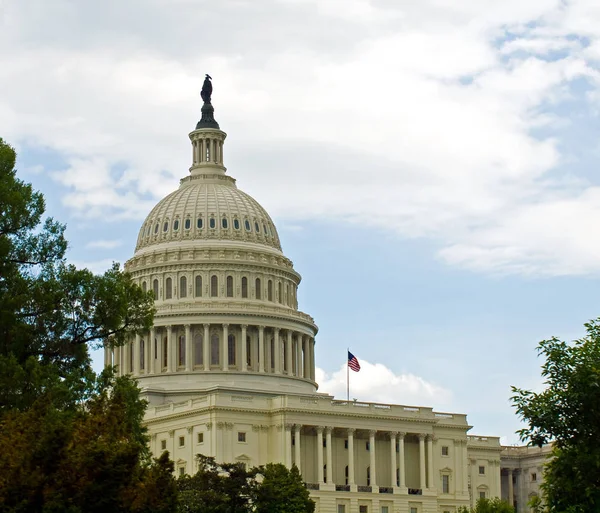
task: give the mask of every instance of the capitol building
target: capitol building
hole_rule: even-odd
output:
[[[125,266],[143,290],[154,292],[156,312],[153,328],[119,348],[105,349],[105,365],[116,365],[119,373],[136,376],[149,404],[145,419],[155,456],[168,450],[179,474],[196,472],[196,453],[214,457],[219,462],[242,462],[249,467],[274,462],[297,466],[320,513],[449,513],[473,504],[481,497],[507,497],[509,471],[501,465],[502,448],[498,437],[470,436],[466,414],[434,411],[431,407],[340,400],[319,391],[315,378],[315,354],[318,348],[318,328],[312,316],[300,310],[296,294],[302,278],[283,251],[273,219],[256,200],[238,188],[235,180],[226,170],[225,134],[216,122],[210,96],[212,89],[208,77],[203,90],[202,118],[191,133],[191,167],[178,188],[155,205],[140,228],[134,255]],[[510,491],[514,503],[513,472],[518,466],[514,453],[510,471]]]

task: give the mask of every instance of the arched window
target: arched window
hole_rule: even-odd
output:
[[[247,232],[251,231],[250,222],[247,220],[245,220],[244,223],[245,228]]]
[[[246,348],[247,362],[246,362],[248,367],[251,367],[252,363],[251,353],[252,345],[251,337],[248,335],[246,339]]]
[[[147,286],[146,281],[143,281],[142,284],[142,290],[145,294],[147,291]]]
[[[197,334],[194,339],[194,365],[203,365],[203,334]]]
[[[226,284],[227,286],[227,297],[233,297],[233,277],[231,276],[227,276]]]
[[[281,282],[278,282],[278,300],[280,304],[283,304],[282,284]]]
[[[144,366],[145,359],[145,343],[144,339],[141,339],[140,342],[140,369],[144,371],[145,365]]]
[[[235,335],[231,334],[228,337],[228,361],[229,365],[236,365],[236,340]]]
[[[246,277],[242,277],[241,290],[242,299],[243,298],[247,298],[248,296],[248,281]]]
[[[181,276],[180,278],[179,295],[180,298],[184,298],[187,297],[187,280],[185,276]]]
[[[195,297],[201,297],[202,295],[202,277],[198,275],[195,278]]]
[[[240,229],[240,224],[238,219],[236,217],[233,222],[234,226],[235,231]]]
[[[197,220],[197,227],[198,229],[202,229],[203,227],[203,219],[202,217],[198,217]]]
[[[153,291],[154,299],[156,300],[158,299],[159,291],[159,283],[157,279],[154,279],[153,282]]]
[[[163,365],[162,363],[163,368],[166,368],[168,363],[168,356],[167,337],[165,336],[163,340],[163,348],[162,346],[163,352],[162,358],[163,360]]]
[[[268,300],[269,301],[273,301],[273,285],[272,280],[268,280],[267,288]]]
[[[186,230],[189,230],[191,227],[191,219],[187,218],[185,221],[184,226]]]
[[[179,220],[175,220],[173,226],[173,230],[176,231],[179,229]]]
[[[211,297],[217,297],[218,295],[218,278],[216,275],[212,275],[214,276],[211,276]]]
[[[209,227],[212,229],[216,228],[216,221],[214,217],[211,217],[209,220]]]
[[[219,351],[220,351],[219,337],[216,333],[211,336],[211,365],[219,365],[220,359]]]
[[[166,279],[166,287],[165,298],[167,299],[171,299],[172,297],[172,280],[170,277]]]
[[[178,366],[183,366],[185,365],[186,353],[186,344],[185,335],[180,335],[178,341]]]
[[[168,221],[165,221],[163,225],[163,231],[166,232],[168,231],[168,227],[169,225]]]
[[[261,298],[261,282],[260,278],[256,278],[255,283],[255,289],[256,299],[260,300]]]
[[[223,229],[227,229],[228,227],[228,219],[225,217],[223,217],[222,220],[222,227]]]

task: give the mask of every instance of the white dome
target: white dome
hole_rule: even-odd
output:
[[[207,179],[202,175],[194,175],[184,178],[181,182],[180,188],[162,199],[152,210],[141,227],[136,247],[136,251],[146,247],[171,241],[224,240],[258,243],[281,251],[280,241],[273,221],[263,207],[249,195],[238,189],[233,178],[225,175],[214,175]]]

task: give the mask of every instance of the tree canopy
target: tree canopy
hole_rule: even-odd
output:
[[[458,509],[457,513],[514,513],[514,508],[506,502],[496,497],[491,499],[481,498],[477,500],[475,508],[470,508],[462,507]]]
[[[546,387],[542,392],[535,392],[514,387],[512,400],[519,415],[528,425],[519,432],[522,440],[538,447],[551,442],[553,446],[551,458],[546,465],[542,484],[545,506],[550,513],[580,513],[600,510],[600,447],[597,442],[600,437],[600,318],[585,324],[586,336],[569,344],[554,337],[540,342],[537,353],[545,359],[540,370]]]
[[[45,205],[43,195],[16,177],[14,149],[0,139],[0,510],[10,513],[98,512],[103,511],[148,513],[174,511],[177,499],[172,463],[166,454],[155,460],[150,457],[145,429],[142,424],[146,405],[135,382],[127,377],[115,378],[113,369],[107,369],[98,375],[92,370],[89,350],[106,344],[121,345],[132,335],[151,326],[154,313],[152,296],[144,292],[116,264],[102,276],[70,265],[65,260],[67,244],[64,234],[65,227],[50,218],[43,220]]]

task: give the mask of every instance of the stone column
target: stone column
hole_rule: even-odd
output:
[[[373,488],[377,486],[376,475],[376,453],[375,440],[376,430],[369,430],[369,445],[370,467],[370,484]]]
[[[157,334],[157,342],[158,340],[157,349],[157,356],[155,364],[156,366],[156,373],[161,374],[163,371],[163,334],[160,330]]]
[[[279,334],[280,332],[280,328],[274,328],[274,353],[271,358],[274,358],[274,370],[275,374],[281,374],[281,342]]]
[[[287,329],[286,348],[286,363],[285,361],[287,375],[293,375],[293,359],[292,336],[292,331]]]
[[[311,356],[310,361],[310,379],[315,382],[315,342],[313,338],[311,338],[310,341],[310,352]]]
[[[351,491],[356,491],[352,489],[352,487],[356,487],[355,480],[354,457],[354,437],[355,429],[351,428],[347,430],[348,442],[348,484],[351,486]]]
[[[136,377],[140,375],[140,340],[141,338],[139,334],[136,334],[133,343],[133,373]]]
[[[317,468],[318,482],[321,486],[324,482],[323,465],[323,427],[318,425],[316,429],[317,431]]]
[[[104,346],[104,366],[105,368],[111,365],[110,360],[110,349],[108,343],[108,341],[105,341]]]
[[[419,474],[420,478],[419,485],[423,491],[426,487],[425,462],[425,442],[426,434],[418,434],[419,442]]]
[[[295,376],[300,377],[302,376],[302,354],[301,337],[298,333],[296,336],[296,343],[295,347],[296,351],[296,361]]]
[[[326,427],[326,451],[327,459],[326,463],[327,465],[326,470],[327,482],[329,485],[333,485],[333,469],[332,446],[332,433],[333,427]]]
[[[405,449],[404,445],[405,433],[400,431],[398,440],[399,448],[399,485],[402,490],[406,489],[405,478],[405,453],[404,449]]]
[[[204,331],[203,338],[203,367],[204,371],[210,371],[210,324],[203,324]]]
[[[462,455],[461,459],[461,463],[463,475],[463,492],[467,497],[469,493],[468,486],[468,463],[467,440],[461,440]]]
[[[153,328],[148,332],[147,341],[145,347],[145,371],[146,375],[152,374],[153,372],[154,339],[153,332]]]
[[[123,376],[122,372],[121,353],[121,347],[119,347],[115,346],[113,352],[114,350],[114,364],[117,368],[117,376]]]
[[[305,335],[302,335],[302,338],[304,346],[304,366],[303,377],[310,380],[310,354],[309,341],[309,337]]]
[[[166,327],[167,331],[167,372],[173,372],[173,368],[172,341],[172,325],[171,327],[170,325]]]
[[[247,372],[247,325],[243,324],[245,325],[241,325],[241,342],[240,340],[241,346],[241,363],[240,367],[242,372]]]
[[[222,353],[221,357],[222,363],[222,371],[228,371],[229,364],[228,351],[228,324],[223,324],[222,327],[223,332],[222,349]]]
[[[187,372],[191,372],[193,368],[192,342],[191,331],[191,327],[188,323],[185,326],[185,346],[186,350],[185,359],[185,368]]]
[[[294,447],[295,451],[294,458],[294,462],[299,471],[302,472],[301,467],[301,448],[300,444],[301,428],[301,424],[296,424],[294,427],[294,443],[295,443]]]
[[[429,489],[434,489],[433,476],[433,435],[428,435],[427,438],[427,484]]]
[[[510,506],[514,506],[514,496],[513,475],[513,470],[509,468],[508,470],[507,468],[508,486],[508,502]]]
[[[265,359],[264,336],[264,332],[265,326],[259,326],[259,353],[258,357],[259,361],[259,372],[264,374],[265,370]]]
[[[148,351],[149,357],[149,362],[148,371],[150,375],[155,373],[156,354],[155,353],[155,344],[156,334],[154,326],[150,331],[150,338],[149,353]]]
[[[397,432],[390,432],[390,450],[391,472],[391,481],[390,487],[398,487],[396,476],[397,463],[396,458],[396,444]]]
[[[288,423],[284,425],[285,434],[284,438],[285,442],[285,464],[287,468],[292,468],[292,438],[291,433],[293,425]]]

